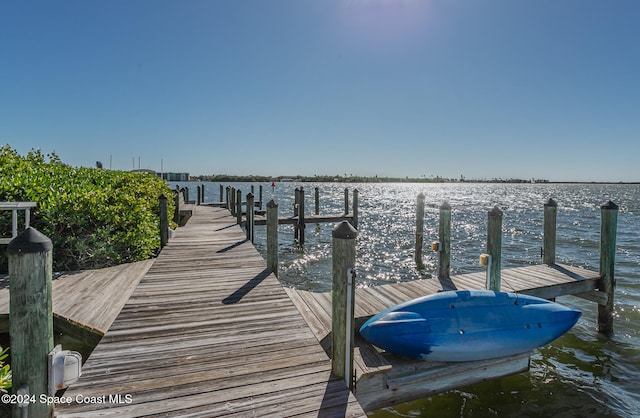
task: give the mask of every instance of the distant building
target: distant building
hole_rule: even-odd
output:
[[[179,173],[169,172],[165,172],[163,173],[156,173],[163,179],[169,181],[189,181],[190,176],[189,173]]]

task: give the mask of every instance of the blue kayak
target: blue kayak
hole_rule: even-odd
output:
[[[419,359],[449,362],[474,361],[509,356],[526,352],[551,342],[569,330],[580,318],[581,312],[547,300],[520,294],[482,290],[463,290],[442,292],[403,303],[383,311],[369,319],[360,329],[360,334],[370,343],[389,352]]]

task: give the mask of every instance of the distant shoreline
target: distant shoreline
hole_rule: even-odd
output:
[[[479,183],[496,184],[581,184],[638,185],[640,182],[610,181],[552,181],[544,179],[473,179],[457,179],[438,177],[421,178],[401,177],[380,177],[376,176],[372,177],[358,176],[328,176],[324,175],[310,176],[268,176],[246,175],[240,176],[224,175],[202,176],[190,176],[190,181],[227,182],[315,182],[342,183],[449,183],[455,183],[459,184],[468,183],[475,184]]]

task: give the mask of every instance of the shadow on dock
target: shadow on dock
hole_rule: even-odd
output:
[[[254,289],[265,279],[271,274],[271,270],[265,269],[253,278],[248,282],[233,293],[229,296],[222,300],[222,304],[233,304],[237,303],[250,292]]]

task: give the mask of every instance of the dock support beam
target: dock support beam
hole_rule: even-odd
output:
[[[415,246],[414,257],[416,265],[416,268],[420,270],[424,269],[423,256],[424,230],[424,213],[425,197],[423,193],[421,193],[417,196],[416,219]]]
[[[600,250],[600,273],[601,277],[600,281],[599,290],[606,294],[606,305],[598,304],[597,328],[598,332],[609,335],[613,333],[614,300],[615,280],[614,272],[617,232],[617,218],[619,207],[614,203],[609,201],[601,206],[601,227]]]
[[[267,246],[267,268],[271,270],[278,277],[278,205],[275,200],[271,199],[267,204],[266,214],[267,222],[266,220]]]
[[[441,278],[446,279],[450,278],[451,238],[451,207],[448,202],[445,201],[440,207],[439,220],[439,258],[438,277]]]
[[[552,265],[555,264],[556,246],[557,213],[557,204],[551,197],[544,205],[544,219],[543,244],[542,255],[544,264]]]
[[[52,282],[52,244],[50,239],[33,228],[29,228],[8,243],[8,260],[10,280],[10,328],[11,368],[15,393],[23,395],[28,399],[35,398],[36,402],[27,402],[20,406],[14,404],[13,417],[27,416],[32,417],[51,417],[53,413],[53,405],[38,401],[42,395],[48,396],[48,355],[53,349]]]
[[[332,373],[345,380],[350,389],[353,389],[353,371],[354,333],[354,316],[355,294],[354,290],[355,280],[354,276],[356,255],[356,238],[359,232],[346,221],[342,221],[332,232],[332,355]]]
[[[502,222],[503,212],[496,205],[488,214],[487,243],[487,252],[490,256],[489,261],[489,270],[487,283],[487,287],[489,290],[500,291],[501,287],[501,257],[502,235]]]

